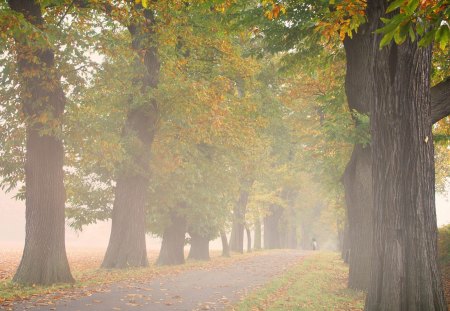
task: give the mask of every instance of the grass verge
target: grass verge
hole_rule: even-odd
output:
[[[326,310],[363,310],[365,295],[363,292],[347,289],[348,271],[348,267],[342,261],[338,253],[325,252],[321,252],[306,258],[301,262],[286,272],[280,277],[272,281],[263,288],[245,298],[242,302],[232,308],[237,311],[251,310],[253,311],[260,310],[303,310],[307,311]]]

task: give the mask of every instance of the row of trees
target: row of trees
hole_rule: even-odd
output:
[[[264,246],[270,248],[308,246],[314,233],[324,242],[338,232],[345,259],[350,263],[349,287],[369,290],[366,310],[445,310],[445,305],[436,258],[435,179],[434,152],[436,148],[438,186],[443,185],[448,174],[448,119],[435,123],[449,115],[448,90],[448,7],[441,1],[419,5],[418,1],[394,1],[391,6],[381,0],[365,2],[354,0],[327,2],[289,0],[237,3],[226,1],[69,1],[0,1],[1,57],[2,78],[0,120],[2,142],[0,168],[2,187],[8,190],[23,186],[18,196],[26,200],[27,233],[23,257],[14,279],[17,283],[46,284],[72,281],[64,246],[64,216],[76,228],[101,220],[112,219],[111,237],[102,266],[108,269],[147,265],[145,234],[151,232],[163,238],[158,264],[183,264],[186,232],[190,235],[191,259],[208,259],[208,242],[220,235],[227,253],[226,231],[231,228],[230,249],[242,253],[244,231],[255,230],[255,248],[261,247],[261,228],[264,223]],[[442,49],[418,46],[427,44],[434,38]],[[432,123],[440,145],[433,147]],[[431,88],[430,76],[437,85]]]
[[[97,221],[112,218],[112,227],[110,240],[102,268],[121,268],[147,266],[145,234],[151,232],[164,238],[158,264],[178,264],[184,262],[185,235],[189,232],[192,258],[208,259],[208,242],[231,228],[230,249],[243,252],[243,231],[256,230],[256,248],[261,247],[261,224],[264,217],[266,247],[296,246],[297,218],[295,208],[309,209],[298,196],[318,187],[317,181],[323,174],[313,175],[301,161],[313,162],[312,157],[328,162],[339,161],[342,168],[343,159],[329,154],[322,155],[314,141],[325,141],[330,130],[322,125],[325,112],[317,112],[327,101],[316,101],[311,89],[309,97],[292,94],[306,74],[284,80],[276,72],[280,60],[271,56],[254,58],[254,49],[261,45],[245,25],[237,24],[227,3],[210,4],[175,2],[155,3],[148,9],[138,3],[73,1],[63,2],[8,1],[2,4],[2,82],[2,186],[8,190],[21,187],[18,197],[26,200],[27,234],[23,257],[13,281],[28,284],[47,284],[73,281],[67,261],[64,243],[64,214],[75,229]],[[326,209],[328,201],[331,215],[339,204],[338,193],[311,203],[317,211],[310,215],[304,211],[303,245],[308,246],[312,233],[310,223]],[[311,78],[308,85],[318,91],[324,84]],[[298,122],[308,122],[314,126],[299,133]],[[333,109],[348,117],[341,100]],[[336,220],[329,216],[324,222],[336,228]],[[315,139],[297,139],[309,135],[307,131],[315,131]],[[288,224],[289,232],[280,231],[282,221]],[[327,188],[337,188],[330,177]]]

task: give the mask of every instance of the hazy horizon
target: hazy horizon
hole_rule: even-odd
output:
[[[12,249],[23,248],[25,237],[25,205],[24,201],[18,201],[12,198],[13,194],[6,194],[2,191],[0,191],[0,229],[0,249]],[[106,250],[109,239],[110,229],[110,222],[103,221],[92,225],[85,226],[81,232],[77,232],[66,223],[66,247],[69,249],[78,249],[85,248],[102,249]],[[450,223],[450,184],[447,189],[446,196],[436,193],[436,202],[437,222],[439,227]],[[161,241],[160,238],[147,235],[147,250],[159,250]],[[221,249],[220,237],[210,243],[210,249]]]

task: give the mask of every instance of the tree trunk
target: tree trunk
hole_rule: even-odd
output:
[[[245,228],[247,236],[247,252],[251,252],[251,243],[252,241],[251,236],[251,232],[249,227],[247,223],[245,226]]]
[[[350,251],[350,246],[349,228],[348,223],[346,223],[344,228],[343,237],[341,256],[344,262],[348,264],[349,263]]]
[[[257,250],[261,249],[262,248],[261,241],[262,243],[261,234],[261,223],[259,219],[259,217],[255,223],[255,228],[254,245],[254,249]]]
[[[365,310],[369,311],[376,310],[447,310],[443,290],[440,271],[437,262],[437,232],[435,204],[434,155],[431,127],[430,82],[431,56],[431,47],[419,48],[417,42],[407,41],[399,46],[392,44],[380,50],[379,45],[380,36],[376,36],[373,46],[373,100],[371,104],[371,121],[372,137],[374,226],[372,270]],[[381,27],[380,17],[384,17],[387,3],[381,0],[372,0],[368,2],[368,22],[375,29]]]
[[[126,151],[129,156],[129,161],[123,164],[123,167],[118,174],[113,207],[111,233],[107,251],[101,267],[106,268],[120,268],[148,266],[145,237],[146,231],[145,213],[149,184],[149,166],[151,150],[159,114],[156,101],[151,99],[137,107],[132,109],[128,114],[126,123],[122,133],[123,141],[128,141],[136,137],[140,146],[133,145],[131,150]],[[153,18],[149,10],[145,10],[146,21],[142,24],[131,24],[128,28],[132,38],[132,48],[143,58],[137,57],[135,64],[136,68],[144,68],[144,72],[139,83],[142,83],[142,94],[144,97],[148,90],[156,88],[158,84],[160,66],[156,46],[152,44],[153,40]],[[151,40],[142,40],[149,37]]]
[[[297,247],[298,242],[297,241],[297,228],[295,223],[291,223],[291,224],[289,227],[289,229],[287,239],[287,247],[291,249],[296,249]]]
[[[446,117],[450,115],[450,77],[440,83],[431,88],[431,106],[432,104],[431,113],[431,119],[433,124]]]
[[[187,228],[187,223],[184,217],[181,217],[176,215],[172,215],[170,224],[164,231],[162,243],[160,253],[157,261],[157,265],[179,265],[185,263],[184,254],[185,236]]]
[[[311,230],[311,226],[310,222],[304,221],[301,224],[301,230],[300,247],[304,250],[310,250],[311,248],[312,234]]]
[[[222,244],[222,256],[225,257],[230,257],[230,250],[227,237],[225,231],[221,230],[220,233]]]
[[[243,253],[244,248],[243,244],[244,238],[245,213],[249,195],[249,190],[253,184],[253,180],[244,180],[242,182],[239,199],[234,208],[233,213],[233,221],[232,230],[230,238],[230,247],[231,251]]]
[[[371,148],[356,144],[353,151],[351,159],[347,166],[343,177],[343,181],[345,188],[345,194],[347,206],[347,211],[349,227],[349,246],[350,250],[348,259],[349,265],[349,276],[348,287],[355,289],[366,290],[368,286],[370,271],[372,228],[372,192],[371,173],[372,167],[371,152]]]
[[[273,249],[280,248],[280,237],[279,222],[281,218],[283,210],[280,206],[272,205],[270,207],[270,214],[264,218],[264,247],[267,249]]]
[[[26,127],[26,152],[25,175],[26,197],[26,235],[23,255],[13,281],[22,284],[34,284],[49,285],[55,283],[65,283],[74,281],[69,268],[65,247],[65,190],[63,181],[64,175],[63,169],[64,153],[62,141],[54,133],[58,134],[62,129],[62,119],[66,100],[54,60],[54,51],[49,47],[44,47],[42,42],[34,42],[30,35],[29,41],[25,41],[19,37],[15,38],[17,56],[18,72],[21,82],[21,100],[24,114],[28,118]],[[10,8],[16,12],[23,14],[26,20],[40,30],[45,31],[45,27],[40,5],[32,0],[8,0]],[[39,38],[43,35],[36,32],[36,37]]]
[[[237,205],[234,209],[233,216],[233,220],[232,229],[230,237],[230,243],[229,243],[231,251],[243,253],[243,249],[244,231],[245,211],[242,211],[242,207]]]
[[[209,238],[202,237],[201,235],[193,233],[194,232],[189,232],[190,237],[191,237],[190,241],[191,245],[190,251],[188,257],[188,259],[199,260],[205,261],[210,260],[209,249]]]
[[[112,226],[109,244],[102,264],[102,268],[120,268],[148,266],[145,237],[146,232],[145,211],[145,204],[147,199],[148,179],[144,176],[120,176],[117,182],[115,193],[115,198],[112,217]]]
[[[345,196],[347,209],[348,231],[348,243],[345,250],[344,257],[349,263],[349,287],[355,289],[366,290],[368,286],[370,270],[372,225],[372,171],[371,147],[356,143],[353,149],[352,155],[343,175],[342,180],[345,190]],[[345,38],[344,43],[347,60],[347,69],[345,83],[345,87],[349,108],[358,112],[368,114],[370,107],[369,102],[371,94],[371,83],[373,78],[370,68],[370,61],[372,36],[370,28],[366,24],[361,26],[352,38]],[[358,119],[354,120],[358,126]]]

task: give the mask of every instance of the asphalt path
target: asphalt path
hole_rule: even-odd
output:
[[[248,294],[267,283],[293,265],[300,262],[308,253],[303,251],[295,250],[275,250],[250,257],[236,263],[211,269],[195,269],[168,276],[158,277],[148,281],[136,283],[124,282],[111,285],[106,289],[88,296],[80,297],[64,295],[50,304],[44,300],[40,302],[39,297],[32,300],[15,303],[11,310],[48,310],[77,311],[86,310],[93,311],[114,310],[118,311],[139,310],[163,311],[182,310],[227,310]]]

